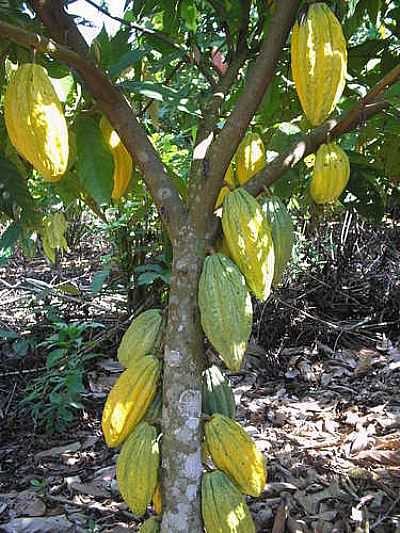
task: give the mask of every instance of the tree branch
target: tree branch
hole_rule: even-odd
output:
[[[87,86],[90,93],[97,102],[99,109],[106,114],[111,123],[120,136],[131,155],[143,174],[146,183],[159,211],[161,217],[168,230],[171,240],[174,241],[180,221],[185,214],[183,204],[176,189],[145,132],[138,122],[134,113],[121,91],[117,89],[100,69],[88,60],[80,52],[76,52],[40,35],[28,32],[22,29],[0,21],[0,32],[1,36],[27,48],[33,48],[42,53],[47,53],[53,57],[62,61],[75,68]],[[49,28],[50,32],[60,35],[61,30],[58,25],[56,28]],[[82,46],[80,42],[78,47],[81,52]],[[54,0],[52,4],[51,10],[54,6]]]
[[[313,153],[318,149],[320,145],[334,139],[347,132],[354,130],[357,126],[389,106],[388,102],[378,99],[385,91],[388,88],[400,79],[400,64],[395,67],[378,82],[367,94],[367,95],[359,100],[350,111],[345,114],[339,121],[329,120],[321,126],[313,130],[302,139],[298,141],[285,153],[277,157],[270,163],[252,179],[246,184],[245,189],[250,193],[256,196],[262,192],[264,188],[270,185],[282,176],[288,169],[293,167],[309,154]]]
[[[223,128],[214,142],[210,144],[208,150],[199,151],[197,157],[202,159],[202,163],[205,170],[202,181],[198,183],[195,193],[200,200],[204,212],[211,214],[227,168],[265,93],[273,78],[279,57],[284,46],[295,16],[299,0],[280,0],[276,12],[272,18],[268,33],[260,52],[248,76],[243,90],[231,114],[227,119]]]

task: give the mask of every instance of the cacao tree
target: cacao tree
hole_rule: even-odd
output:
[[[200,495],[203,472],[201,446],[203,435],[202,400],[202,375],[207,367],[203,333],[198,303],[199,284],[205,258],[216,251],[222,234],[220,212],[215,208],[221,189],[225,186],[223,210],[234,214],[239,197],[251,213],[260,211],[260,231],[265,233],[262,213],[254,199],[270,188],[284,200],[295,194],[310,203],[308,187],[312,171],[303,161],[321,146],[338,141],[349,160],[350,174],[339,174],[342,185],[327,195],[310,193],[314,199],[336,200],[339,195],[344,205],[355,205],[364,215],[379,216],[386,207],[382,191],[395,197],[400,165],[398,152],[400,75],[398,59],[400,7],[397,2],[361,1],[303,2],[299,0],[161,0],[126,0],[118,31],[111,37],[103,28],[91,43],[86,42],[80,29],[82,21],[70,14],[74,3],[62,0],[8,1],[0,3],[1,86],[2,90],[0,208],[9,224],[0,241],[2,251],[45,223],[41,204],[31,196],[34,183],[49,177],[35,160],[47,131],[35,137],[22,127],[28,114],[35,129],[35,110],[17,89],[5,99],[4,95],[18,66],[30,63],[43,68],[60,94],[69,131],[69,157],[60,176],[45,189],[63,200],[76,198],[100,217],[112,201],[124,209],[123,197],[136,194],[132,182],[142,179],[154,202],[160,221],[172,246],[173,258],[162,370],[163,388],[161,462],[162,532],[203,531],[202,517],[211,523],[218,507],[211,505],[201,513]],[[236,229],[240,233],[245,214],[230,218],[223,215],[222,223],[231,256],[255,294],[267,299],[273,276],[273,256],[260,256],[261,279],[252,279],[254,254],[245,259],[233,251]],[[204,492],[223,487],[239,505],[243,498],[225,474],[205,474]],[[334,50],[327,58],[316,43],[301,36],[313,22],[315,16],[326,48]],[[62,232],[46,233],[49,249],[63,248]],[[162,148],[167,137],[181,163],[178,169]],[[84,0],[107,17],[107,4]],[[17,96],[17,100],[7,121],[7,99]],[[114,172],[122,167],[123,176],[117,186]],[[116,446],[120,441],[106,431],[106,439]],[[30,91],[33,77],[21,81]],[[60,228],[60,222],[49,221],[46,227]],[[218,268],[231,268],[225,258]],[[312,94],[313,90],[324,95],[322,101]],[[240,272],[233,283],[242,284]],[[223,359],[229,367],[231,354]],[[253,250],[260,244],[255,238]]]

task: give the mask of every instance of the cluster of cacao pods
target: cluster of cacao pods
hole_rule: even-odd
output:
[[[5,93],[4,104],[5,123],[10,141],[21,156],[28,161],[47,182],[57,182],[62,179],[69,167],[70,159],[70,138],[66,121],[61,103],[45,68],[37,64],[27,63],[21,65],[12,74]],[[102,116],[99,126],[105,141],[113,156],[114,166],[112,199],[118,200],[125,194],[132,174],[132,159],[119,137],[106,118]]]
[[[293,28],[291,43],[291,61],[292,73],[297,93],[304,112],[309,121],[313,126],[317,126],[326,120],[335,108],[344,90],[347,67],[347,54],[346,41],[339,21],[329,7],[323,1],[305,5]],[[347,156],[343,150],[333,142],[320,146],[317,152],[311,181],[310,192],[311,197],[315,203],[320,204],[330,203],[336,201],[345,189],[350,175],[349,161]]]

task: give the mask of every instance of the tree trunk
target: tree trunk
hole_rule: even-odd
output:
[[[163,405],[162,426],[163,430],[162,449],[162,488],[163,506],[162,533],[199,533],[203,531],[200,504],[200,488],[202,472],[201,451],[202,428],[201,421],[201,373],[205,366],[203,339],[197,304],[198,283],[204,258],[204,240],[198,237],[190,224],[184,224],[174,244],[174,256],[172,278],[169,300],[169,308],[163,384]]]

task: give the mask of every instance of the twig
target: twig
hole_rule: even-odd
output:
[[[400,495],[399,495],[396,500],[392,503],[384,515],[376,521],[371,525],[371,530],[373,530],[381,523],[388,518],[389,515],[392,510],[396,508],[397,505],[400,501]]]

